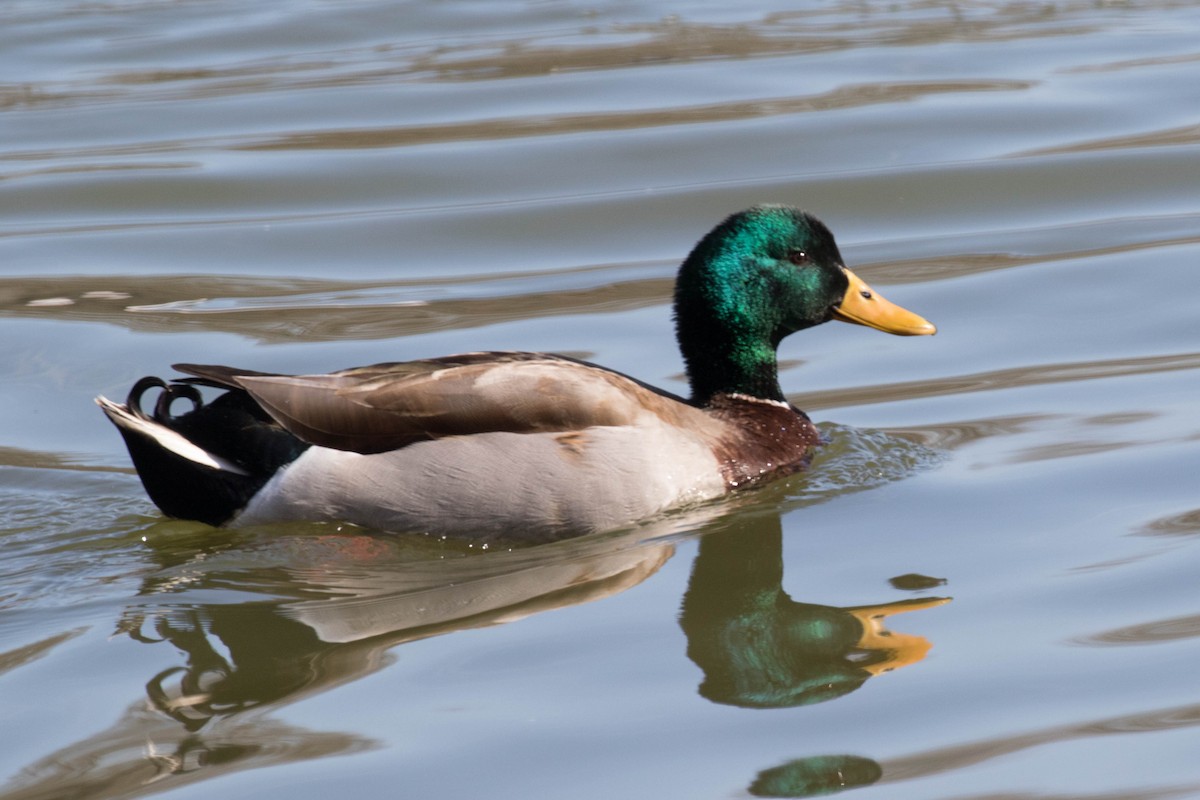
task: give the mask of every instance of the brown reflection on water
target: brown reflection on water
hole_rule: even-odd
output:
[[[889,429],[889,433],[918,441],[928,447],[943,450],[952,450],[989,438],[1014,435],[1026,432],[1031,429],[1034,425],[1055,418],[1050,415],[1018,415],[1007,417],[944,423],[933,425]]]
[[[1041,433],[1041,442],[1021,448],[1004,457],[1000,463],[1017,464],[1092,455],[1174,441],[1174,437],[1165,440],[1139,436],[1115,437],[1108,429],[1133,425],[1157,419],[1159,415],[1146,412],[1127,412],[1073,418],[1069,415],[1030,414],[888,429],[889,434],[901,436],[940,450],[958,449],[989,438]],[[1066,433],[1073,425],[1077,433]]]
[[[1139,535],[1146,536],[1168,536],[1172,537],[1200,535],[1200,509],[1196,509],[1185,512],[1162,517],[1149,523],[1136,533]]]
[[[1100,454],[1131,447],[1145,446],[1146,442],[1138,440],[1126,441],[1072,441],[1054,442],[1027,448],[1011,457],[1008,463],[1027,463]]]
[[[929,14],[922,2],[891,3],[884,11],[859,3],[771,14],[727,24],[694,23],[676,16],[649,22],[614,24],[588,14],[577,15],[548,32],[535,26],[524,32],[454,38],[440,37],[432,44],[418,34],[406,40],[373,41],[370,46],[332,46],[316,52],[297,51],[281,57],[273,54],[247,59],[238,54],[221,62],[91,74],[75,83],[0,85],[0,106],[73,105],[133,101],[153,102],[413,82],[468,82],[528,78],[567,72],[587,72],[659,65],[739,61],[845,50],[858,47],[908,47],[953,42],[1013,40],[1081,34],[1087,28],[1063,24],[1075,12],[1092,10],[1088,4],[949,4],[941,14]],[[137,13],[134,5],[94,6],[91,11],[106,17]]]
[[[53,635],[39,641],[4,652],[0,652],[0,676],[10,671],[27,665],[47,655],[57,646],[76,637],[85,632],[87,628],[77,628],[72,630]]]
[[[536,38],[473,46],[425,57],[418,62],[417,69],[427,70],[441,80],[478,80],[526,77],[568,71],[588,71],[665,63],[684,63],[734,58],[742,59],[844,49],[851,41],[830,35],[810,36],[781,34],[777,16],[762,23],[749,22],[733,25],[715,25],[691,23],[675,18],[647,24],[625,24],[602,28],[593,26],[582,29],[571,47],[540,44]],[[471,53],[486,48],[495,52],[476,55]]]
[[[129,172],[198,169],[202,164],[197,161],[139,161],[116,164],[107,164],[91,163],[64,165],[8,172],[0,176],[0,181],[18,181],[22,179],[54,175],[106,172]]]
[[[230,144],[232,150],[292,150],[389,148],[448,142],[482,140],[488,141],[518,137],[541,136],[698,124],[708,122],[753,119],[781,115],[911,101],[933,95],[958,92],[1013,91],[1029,88],[1030,83],[1019,81],[955,81],[943,82],[869,84],[840,88],[821,95],[774,98],[652,110],[483,119],[451,124],[335,130],[284,134],[266,139]]]
[[[104,277],[0,280],[0,316],[107,323],[142,332],[161,333],[178,332],[185,327],[238,334],[259,342],[359,340],[391,338],[448,329],[462,329],[543,317],[627,311],[668,302],[674,281],[660,278],[606,283],[587,288],[524,293],[514,295],[383,302],[370,302],[373,294],[381,292],[396,297],[428,295],[439,288],[439,282],[385,282],[355,283],[339,281],[254,279],[210,276]],[[228,301],[225,308],[213,304],[209,298]],[[470,278],[455,282],[461,287],[470,287]]]
[[[1022,387],[1196,369],[1200,367],[1200,352],[1027,366],[928,380],[886,384],[790,395],[789,400],[798,407],[810,410],[832,407],[839,407]]]
[[[37,451],[5,446],[0,446],[0,467],[12,467],[30,469],[109,473],[119,473],[134,474],[132,468],[101,466],[86,463],[91,457],[67,453],[58,453],[43,451]]]
[[[1029,150],[1018,154],[1022,156],[1040,156],[1092,152],[1106,150],[1124,150],[1134,148],[1143,148],[1193,145],[1200,142],[1200,125],[1185,126],[1143,133],[1131,136],[1110,137],[1073,143],[1067,146]]]
[[[1013,736],[992,738],[955,746],[935,749],[883,763],[883,782],[909,780],[953,771],[1031,748],[1061,743],[1098,735],[1148,733],[1200,727],[1200,705],[1193,704],[1170,707],[1127,715],[1047,728]],[[1138,794],[1139,797],[1176,797],[1171,787],[1164,787],[1164,793]],[[1200,788],[1200,784],[1194,784],[1178,795],[1190,794]]]
[[[1072,639],[1073,643],[1096,646],[1113,645],[1147,645],[1200,637],[1200,614],[1147,622],[1116,628],[1089,636]]]
[[[854,271],[880,284],[900,284],[942,280],[1000,270],[1056,262],[1089,259],[1112,255],[1200,243],[1200,237],[1190,232],[1148,231],[1145,219],[1131,221],[1133,225],[1127,226],[1118,221],[1107,221],[1102,225],[1079,226],[1079,230],[1088,230],[1090,242],[1112,238],[1111,244],[1083,249],[1065,249],[1031,246],[1028,238],[1030,231],[1019,236],[1024,252],[964,252],[929,258],[868,263],[855,266]],[[1192,228],[1195,224],[1194,218],[1179,219],[1180,227]],[[1059,234],[1070,226],[1058,226]],[[1169,224],[1174,220],[1163,220]]]
[[[1190,63],[1200,61],[1200,53],[1186,54],[1122,60],[1113,62],[1064,68],[1062,72],[1066,74],[1075,73],[1090,73],[1109,72]]]

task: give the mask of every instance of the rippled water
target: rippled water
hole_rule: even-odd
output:
[[[11,0],[0,6],[0,566],[0,798],[400,796],[449,798],[809,796],[842,789],[862,798],[1200,798],[1196,664],[1200,651],[1197,371],[1200,367],[1200,4],[1191,1],[1055,2],[656,3],[135,0],[95,3]],[[808,473],[627,531],[509,552],[322,524],[227,531],[162,519],[144,496],[118,437],[90,401],[182,360],[304,372],[486,348],[552,350],[585,357],[683,393],[668,304],[675,266],[696,238],[727,213],[761,201],[802,205],[831,225],[851,266],[891,298],[938,323],[939,336],[915,341],[835,324],[797,335],[782,346],[784,390],[819,420],[828,442]]]

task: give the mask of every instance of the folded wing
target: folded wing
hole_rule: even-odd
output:
[[[682,401],[618,373],[584,362],[546,353],[475,353],[421,361],[379,364],[322,375],[287,376],[200,365],[180,364],[174,368],[194,376],[198,383],[243,389],[289,432],[316,445],[368,454],[397,449],[417,441],[497,431],[522,432],[572,431],[594,426],[629,425],[646,413],[678,408]]]

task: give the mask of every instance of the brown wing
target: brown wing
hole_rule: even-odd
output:
[[[179,380],[185,382],[220,388],[229,388],[238,389],[242,388],[238,381],[238,377],[278,376],[278,373],[267,373],[217,365],[201,365],[181,363],[172,365],[173,369],[196,377]]]
[[[625,376],[588,363],[554,355],[530,353],[475,353],[430,360],[372,365],[324,375],[285,376],[179,364],[179,369],[213,382],[234,383],[249,393],[269,414],[294,435],[318,445],[363,453],[376,453],[396,449],[420,440],[496,431],[527,432],[577,430],[593,426],[631,424],[650,407],[660,409],[683,401],[649,388]]]

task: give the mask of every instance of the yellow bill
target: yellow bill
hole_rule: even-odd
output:
[[[874,291],[849,269],[844,269],[850,284],[840,304],[834,311],[833,316],[838,320],[862,325],[897,335],[928,335],[936,333],[936,327],[920,316],[890,302]]]
[[[877,675],[919,662],[926,656],[932,645],[925,637],[889,631],[885,626],[887,618],[895,614],[935,607],[950,602],[950,598],[933,597],[906,600],[875,606],[852,607],[844,609],[861,623],[863,632],[856,646],[872,656],[861,664],[862,668],[873,675]]]

